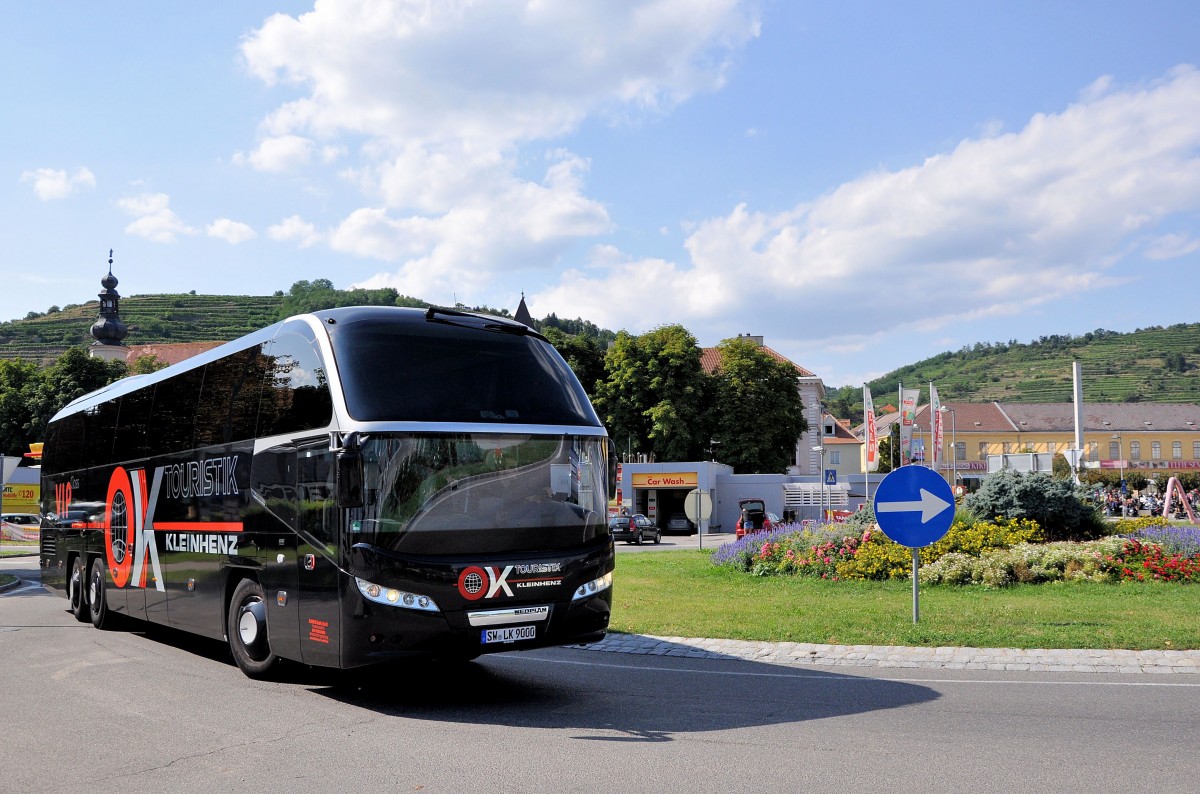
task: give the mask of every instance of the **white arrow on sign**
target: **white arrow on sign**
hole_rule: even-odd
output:
[[[924,524],[951,506],[950,503],[922,488],[920,488],[920,501],[903,501],[877,502],[877,510],[882,513],[921,511],[921,523]]]

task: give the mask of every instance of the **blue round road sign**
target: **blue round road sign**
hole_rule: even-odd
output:
[[[895,542],[910,548],[919,548],[933,544],[944,536],[952,524],[955,512],[954,496],[948,483],[933,470],[923,466],[909,465],[892,471],[881,482],[876,492],[873,505],[876,520],[884,533]]]

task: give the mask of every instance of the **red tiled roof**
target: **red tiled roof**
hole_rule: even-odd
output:
[[[711,374],[717,371],[720,367],[720,350],[715,347],[701,348],[701,365],[706,373]],[[786,357],[766,345],[760,345],[760,349],[776,360],[792,366],[800,377],[813,377],[814,373],[796,364]]]
[[[130,345],[126,354],[126,363],[131,366],[137,358],[144,356],[152,356],[168,365],[178,363],[184,360],[217,347],[225,343],[220,341],[172,343]]]

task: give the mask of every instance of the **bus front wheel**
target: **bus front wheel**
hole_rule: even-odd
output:
[[[81,622],[87,622],[89,618],[87,600],[85,596],[86,580],[86,572],[82,556],[76,556],[73,561],[68,581],[68,594],[70,610],[76,619]]]
[[[228,609],[226,631],[231,652],[238,667],[250,678],[261,678],[267,675],[279,659],[271,651],[268,640],[266,606],[262,588],[257,582],[251,579],[243,579],[236,587]]]

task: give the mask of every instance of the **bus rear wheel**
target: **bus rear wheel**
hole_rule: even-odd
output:
[[[97,558],[91,565],[88,580],[87,598],[89,614],[91,622],[96,629],[103,629],[111,627],[113,620],[113,616],[107,605],[106,591],[107,569],[105,562]]]
[[[268,639],[266,605],[262,587],[253,579],[243,579],[236,587],[227,612],[226,633],[234,661],[244,674],[251,678],[262,678],[268,675],[279,659],[271,651]]]
[[[71,612],[78,621],[86,623],[89,619],[89,613],[87,601],[85,596],[86,582],[86,573],[82,556],[76,556],[73,561],[68,581],[68,596]]]

